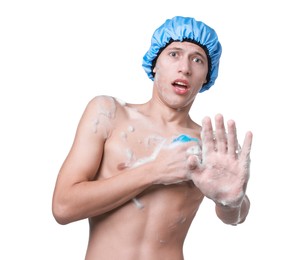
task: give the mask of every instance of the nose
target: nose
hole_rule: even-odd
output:
[[[187,57],[183,57],[183,58],[179,60],[179,65],[178,72],[179,72],[185,75],[191,75],[191,68],[189,59]]]

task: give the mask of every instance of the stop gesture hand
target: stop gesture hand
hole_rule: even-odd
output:
[[[235,122],[230,119],[227,123],[227,133],[225,129],[223,116],[219,114],[215,118],[215,132],[213,129],[211,119],[207,117],[203,119],[201,136],[202,142],[202,160],[194,155],[188,158],[188,163],[191,170],[191,178],[194,183],[201,191],[205,196],[211,199],[215,202],[222,205],[232,207],[239,207],[245,195],[247,183],[249,179],[250,161],[250,153],[252,141],[252,132],[247,132],[241,149],[238,143]]]

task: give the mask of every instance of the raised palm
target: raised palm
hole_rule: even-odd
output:
[[[189,163],[191,170],[191,179],[204,195],[217,203],[233,207],[239,206],[245,194],[247,183],[249,179],[250,159],[250,153],[252,141],[252,132],[247,132],[241,151],[238,143],[235,122],[231,120],[227,122],[227,133],[224,124],[223,116],[219,114],[215,118],[215,132],[213,129],[211,121],[209,117],[204,118],[202,125],[201,140],[202,138],[202,156],[201,160],[195,156],[188,157]]]

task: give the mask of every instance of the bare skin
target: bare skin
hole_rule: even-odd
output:
[[[216,135],[214,140],[212,124],[208,116],[203,120],[202,127],[191,120],[189,111],[200,88],[205,81],[208,69],[206,53],[196,44],[175,42],[166,47],[159,57],[154,71],[156,76],[151,100],[144,104],[126,104],[112,97],[102,96],[96,97],[89,102],[79,123],[74,142],[69,153],[60,170],[53,195],[53,214],[58,223],[65,224],[88,218],[90,226],[90,236],[85,260],[115,259],[136,260],[168,259],[183,260],[183,244],[190,225],[205,195],[215,202],[217,215],[225,224],[236,224],[243,222],[248,214],[249,202],[245,194],[249,173],[249,154],[253,135],[249,131],[244,141],[241,153],[236,152],[238,146],[234,121],[228,121],[228,133],[226,138],[223,116],[218,115],[215,120]],[[181,134],[186,134],[202,140],[199,144],[195,142],[181,143],[172,143],[174,138]]]

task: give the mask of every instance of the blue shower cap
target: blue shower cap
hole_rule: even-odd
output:
[[[153,69],[157,59],[163,49],[169,44],[174,41],[188,41],[196,44],[203,48],[207,55],[208,59],[209,69],[207,77],[207,82],[203,84],[199,92],[202,92],[209,89],[214,84],[218,75],[220,55],[221,57],[222,48],[215,31],[210,27],[202,22],[197,21],[193,18],[187,17],[177,16],[171,19],[167,19],[164,24],[159,27],[154,33],[151,40],[151,46],[144,56],[142,66],[150,79],[154,81],[154,76]]]

